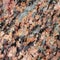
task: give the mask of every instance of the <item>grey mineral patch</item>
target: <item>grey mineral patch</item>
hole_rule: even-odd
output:
[[[40,29],[40,27],[38,27],[33,31],[34,35],[35,33],[39,33]]]
[[[21,22],[23,17],[26,16],[27,16],[28,13],[26,12],[24,12],[20,14],[19,13],[18,18],[19,22]]]

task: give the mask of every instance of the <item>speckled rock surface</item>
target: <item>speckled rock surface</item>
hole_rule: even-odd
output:
[[[60,0],[0,0],[0,60],[60,60]]]

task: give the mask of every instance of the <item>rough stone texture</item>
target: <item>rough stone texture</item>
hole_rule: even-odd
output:
[[[0,0],[0,60],[60,60],[60,0]]]

